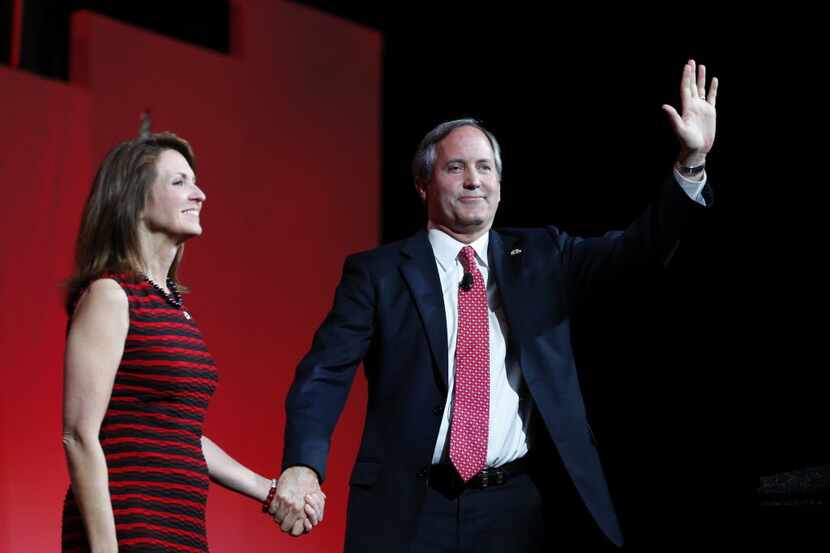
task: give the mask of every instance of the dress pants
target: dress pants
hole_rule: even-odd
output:
[[[555,551],[617,551],[616,547],[603,535],[580,500],[574,487],[561,467],[552,467],[550,463],[533,464],[529,473],[516,475],[503,484],[480,489],[467,489],[451,494],[431,486],[427,488],[424,503],[416,523],[409,553],[531,553]]]

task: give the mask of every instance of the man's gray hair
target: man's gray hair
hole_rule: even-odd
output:
[[[432,178],[434,166],[437,156],[437,145],[455,129],[466,126],[470,126],[478,129],[485,134],[490,143],[493,152],[497,174],[501,178],[502,170],[502,165],[500,147],[494,135],[482,126],[478,120],[471,118],[464,118],[441,123],[426,134],[417,148],[412,164],[412,172],[416,185],[420,182],[429,182]]]

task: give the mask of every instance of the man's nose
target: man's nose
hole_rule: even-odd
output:
[[[467,169],[465,172],[464,187],[470,189],[475,189],[481,187],[481,179],[479,173],[474,169]]]

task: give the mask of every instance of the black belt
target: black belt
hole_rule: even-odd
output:
[[[465,483],[461,478],[454,466],[448,463],[433,465],[430,470],[428,485],[434,489],[449,496],[456,496],[468,489],[483,489],[504,484],[516,476],[528,473],[530,469],[530,462],[527,455],[498,467],[485,468]]]

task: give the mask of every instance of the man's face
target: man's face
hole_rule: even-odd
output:
[[[437,145],[437,157],[430,182],[419,185],[418,190],[427,207],[428,218],[434,226],[447,228],[455,234],[468,235],[481,235],[491,227],[500,199],[500,176],[497,171],[493,152],[489,141],[483,132],[471,125],[456,128]]]

